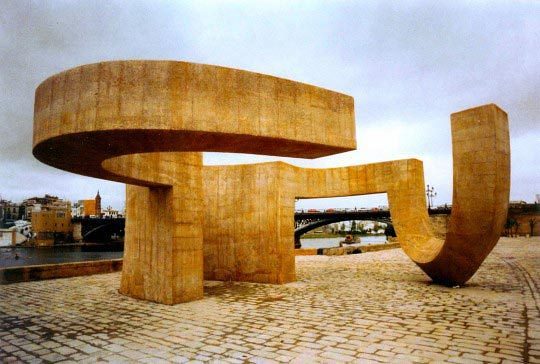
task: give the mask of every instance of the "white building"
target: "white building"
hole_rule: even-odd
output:
[[[26,241],[28,238],[18,232],[16,227],[15,226],[7,229],[0,229],[0,247],[4,247],[13,246],[20,244]]]
[[[72,205],[71,209],[71,213],[72,217],[83,217],[84,215],[84,204],[82,200],[79,200]]]
[[[121,215],[118,210],[113,209],[110,205],[106,209],[102,209],[102,214],[103,218],[117,218],[121,217]]]

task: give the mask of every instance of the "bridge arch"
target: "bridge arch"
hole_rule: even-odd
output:
[[[107,228],[112,226],[114,224],[112,223],[106,223],[102,225],[100,225],[92,229],[85,234],[83,236],[83,240],[86,240],[90,237],[94,236],[96,233],[101,232]]]
[[[300,248],[300,237],[304,234],[319,227],[334,223],[345,221],[374,221],[386,223],[388,226],[384,234],[395,237],[396,235],[393,223],[391,218],[390,211],[385,209],[381,210],[375,210],[357,210],[322,212],[299,212],[295,213],[295,229],[294,234],[295,244],[295,248]],[[445,208],[428,209],[428,215],[450,215],[452,209],[446,206]],[[304,225],[300,223],[305,222]]]
[[[103,242],[108,241],[110,237],[114,234],[121,236],[125,235],[125,218],[103,219],[81,218],[75,218],[71,221],[76,224],[80,224],[81,235],[82,241],[96,241]]]

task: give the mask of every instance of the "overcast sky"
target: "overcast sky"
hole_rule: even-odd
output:
[[[195,1],[191,2],[125,1],[1,1],[0,20],[0,196],[15,201],[47,193],[73,200],[92,198],[99,188],[104,206],[124,207],[124,185],[62,172],[39,162],[31,155],[34,92],[39,83],[52,74],[83,64],[117,59],[167,59],[213,64],[259,72],[319,86],[351,95],[355,98],[358,151],[309,161],[279,158],[301,166],[318,167],[341,166],[414,157],[424,161],[425,181],[437,189],[436,205],[452,201],[452,174],[450,113],[486,103],[496,103],[509,113],[512,161],[511,199],[533,201],[535,193],[540,193],[540,2],[521,1],[445,1],[354,2],[350,1]],[[338,207],[385,204],[385,195],[370,198],[304,201],[298,207]],[[232,164],[279,159],[244,155],[205,153],[205,164]]]

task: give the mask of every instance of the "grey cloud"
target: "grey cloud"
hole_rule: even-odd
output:
[[[122,185],[77,176],[54,170],[36,161],[31,154],[33,99],[35,87],[48,76],[76,65],[111,59],[174,59],[217,64],[281,76],[343,92],[355,97],[359,152],[354,154],[353,164],[373,159],[374,149],[370,144],[376,142],[389,158],[415,156],[425,160],[426,181],[441,186],[440,194],[449,200],[451,192],[449,113],[488,102],[499,103],[510,115],[513,156],[513,171],[512,197],[530,199],[540,191],[538,170],[525,165],[538,165],[538,155],[529,155],[540,139],[538,124],[540,107],[540,2],[431,2],[415,1],[397,2],[297,1],[293,2],[209,1],[185,2],[120,1],[4,1],[0,15],[0,135],[0,155],[4,161],[12,161],[0,170],[0,194],[19,198],[34,188],[59,194],[64,189],[72,199],[83,198],[101,186],[111,193],[110,200],[120,205],[124,195]],[[391,128],[415,130],[413,134],[404,131],[402,136],[413,139],[398,146],[365,138],[374,127],[392,134]],[[214,160],[230,162],[244,158],[226,155]],[[346,156],[336,156],[330,161],[341,164],[352,159]],[[314,167],[323,162],[301,162]]]

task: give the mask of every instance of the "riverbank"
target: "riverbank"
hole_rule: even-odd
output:
[[[48,247],[18,247],[0,248],[0,268],[4,268],[26,266],[32,266],[52,264],[60,264],[78,262],[118,259],[123,257],[122,246],[113,246],[105,244],[84,244],[82,245],[60,245]]]
[[[307,233],[301,236],[302,239],[314,239],[335,238],[344,238],[348,235],[352,235],[348,233],[337,234],[331,233]],[[355,237],[361,238],[378,237],[382,237],[380,236],[386,237],[386,235],[382,234],[351,234]]]
[[[120,259],[123,257],[123,245],[120,241],[113,243],[79,243],[58,245],[42,247],[4,247],[0,248],[0,269],[4,268],[26,266],[35,266],[51,264],[60,264],[78,262]],[[301,244],[304,252],[311,251],[309,254],[317,254],[318,249],[325,252],[320,254],[346,254],[344,253],[335,253],[341,250],[323,250],[325,249],[338,248],[344,237],[336,237],[332,238],[301,239]],[[352,247],[387,244],[385,235],[379,236],[374,236],[373,235],[360,237],[360,242],[352,245],[347,249],[347,254],[351,254],[350,250],[357,253],[361,252]]]
[[[12,267],[0,269],[0,284],[4,284],[43,280],[74,277],[117,272],[122,270],[123,259],[106,260],[88,261],[57,264],[50,264],[30,266],[24,266]]]
[[[80,276],[99,274],[121,271],[123,262],[121,252],[101,252],[63,251],[61,256],[57,256],[58,250],[42,248],[37,248],[37,252],[42,254],[33,260],[46,261],[47,256],[43,256],[43,250],[55,256],[49,256],[49,260],[62,261],[58,263],[48,264],[27,265],[31,258],[27,255],[20,258],[9,257],[11,265],[0,267],[0,284],[73,277]],[[383,250],[400,248],[398,243],[386,243],[384,244],[360,245],[356,244],[343,247],[317,248],[295,249],[295,256],[318,255],[326,255],[331,256],[357,254]],[[0,251],[0,255],[4,258],[4,264],[6,264],[5,252]],[[63,248],[81,249],[81,246],[75,246],[65,247]],[[101,258],[112,256],[116,258]]]
[[[399,243],[395,242],[383,244],[363,245],[355,245],[339,247],[325,248],[313,248],[295,249],[295,255],[298,256],[321,255],[335,256],[336,255],[343,255],[358,254],[378,251],[391,249],[395,249],[400,247]]]
[[[301,248],[334,248],[339,247],[341,242],[346,238],[342,236],[331,238],[320,238],[314,239],[306,238],[302,237],[300,240]],[[353,245],[360,246],[379,244],[386,244],[387,240],[385,235],[379,235],[377,236],[369,235],[367,236],[360,237],[357,242]]]
[[[0,249],[14,249],[19,248],[34,249],[32,248],[42,249],[64,247],[72,247],[95,246],[104,246],[119,245],[117,244],[123,245],[123,241],[113,241],[111,242],[104,243],[86,242],[82,242],[70,243],[51,245],[37,245],[34,243],[25,243],[17,245],[0,246]]]

